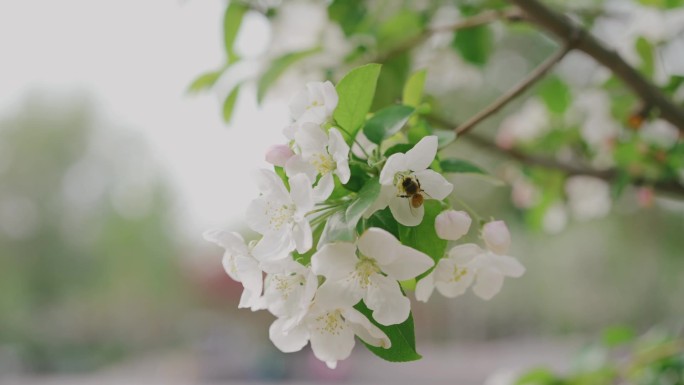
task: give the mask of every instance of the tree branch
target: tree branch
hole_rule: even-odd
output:
[[[491,23],[498,20],[518,21],[523,19],[523,14],[520,9],[514,8],[502,10],[488,10],[460,21],[451,25],[432,28],[428,28],[420,34],[399,44],[399,45],[380,55],[369,62],[383,63],[390,60],[415,47],[427,40],[431,36],[437,33],[454,32],[461,30],[475,27]]]
[[[575,48],[585,53],[601,64],[609,69],[629,87],[637,95],[648,105],[652,106],[660,112],[660,116],[684,132],[684,109],[674,104],[655,86],[627,63],[615,52],[607,48],[599,42],[585,30],[565,16],[550,9],[537,0],[508,0],[524,11],[528,20],[546,30],[565,43],[576,41]]]
[[[571,42],[567,42],[564,47],[546,60],[540,65],[524,79],[514,87],[501,96],[490,105],[476,114],[471,118],[455,129],[457,134],[462,135],[466,133],[488,117],[494,114],[507,104],[513,100],[538,81],[566,55],[573,47]]]
[[[499,147],[492,140],[472,131],[469,135],[462,137],[477,146],[490,152],[504,156],[524,164],[548,169],[560,171],[570,176],[579,175],[591,176],[611,182],[616,181],[620,176],[617,170],[598,170],[585,166],[564,162],[551,158],[529,155],[515,149],[508,149]],[[674,181],[659,182],[647,180],[642,178],[631,179],[630,183],[637,186],[651,186],[657,191],[681,198],[684,198],[684,186]],[[435,124],[447,128],[455,126],[441,117],[434,116],[427,116],[428,120]]]

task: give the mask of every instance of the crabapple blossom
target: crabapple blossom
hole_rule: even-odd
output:
[[[435,219],[435,229],[438,236],[443,239],[448,240],[457,240],[467,233],[469,230],[472,220],[466,212],[453,210],[446,210],[437,215]]]
[[[280,144],[271,146],[267,150],[265,156],[265,160],[269,163],[275,166],[284,167],[286,163],[294,154],[291,148],[287,145]]]
[[[487,249],[483,249],[475,244],[465,244],[456,246],[450,250],[447,257],[440,259],[433,271],[418,282],[416,288],[416,298],[421,301],[427,302],[435,288],[443,295],[450,298],[463,294],[474,281],[473,292],[481,298],[486,300],[490,299],[499,292],[503,284],[504,277],[520,277],[525,272],[525,268],[513,257],[506,255],[510,245],[510,234],[507,227],[503,221],[494,221],[483,225],[482,236]]]
[[[262,298],[263,308],[267,309],[274,315],[278,317],[293,317],[298,320],[306,313],[318,287],[318,280],[309,267],[308,268],[289,257],[284,260],[266,266],[267,275],[264,284],[264,293]]]
[[[437,154],[438,141],[436,136],[427,136],[422,139],[410,150],[405,153],[397,153],[390,156],[387,160],[380,174],[381,193],[379,197],[365,215],[369,216],[373,212],[389,206],[394,218],[401,224],[407,226],[416,226],[422,221],[424,214],[424,209],[421,199],[416,206],[412,196],[417,195],[424,199],[432,199],[441,200],[447,197],[453,189],[453,185],[446,180],[442,175],[428,168]]]
[[[350,177],[349,158],[350,149],[340,133],[336,128],[331,128],[327,133],[317,125],[312,123],[303,123],[295,135],[295,142],[302,153],[293,156],[286,162],[285,169],[289,178],[299,174],[305,174],[313,184],[320,174],[320,178],[313,191],[315,201],[322,201],[329,197],[334,188],[333,174],[337,175],[342,183],[347,183]]]
[[[258,184],[262,195],[251,202],[247,210],[247,223],[251,229],[263,235],[252,251],[254,256],[261,261],[265,261],[285,258],[291,251],[296,250],[301,253],[308,251],[312,245],[312,233],[310,224],[305,215],[311,211],[314,205],[313,194],[309,179],[304,175],[296,175],[289,179],[290,191],[286,189],[282,181],[272,170],[260,170],[258,177]]]
[[[308,309],[307,313],[299,319],[292,317],[282,317],[275,320],[269,328],[269,337],[276,347],[285,353],[300,351],[310,340],[313,353],[319,360],[324,361],[329,368],[334,369],[338,361],[348,358],[352,351],[355,344],[354,336],[356,335],[369,345],[387,349],[391,347],[391,342],[385,333],[373,324],[361,313],[353,307],[353,303],[349,302],[347,298],[339,296],[336,300],[320,301],[316,299]]]
[[[579,220],[588,220],[602,217],[608,214],[611,208],[612,202],[610,194],[610,187],[608,183],[600,179],[594,177],[578,175],[568,178],[565,184],[565,191],[567,196],[569,209],[575,218]]]
[[[338,102],[338,96],[335,88],[329,80],[325,82],[313,82],[307,83],[306,88],[295,95],[290,102],[290,113],[294,123],[284,129],[284,135],[289,139],[295,139],[295,134],[303,123],[313,123],[319,126],[330,120]]]
[[[343,296],[354,304],[363,299],[367,307],[373,311],[372,317],[380,324],[387,325],[401,323],[409,316],[410,302],[403,294],[398,282],[416,277],[434,265],[433,259],[421,252],[403,245],[391,233],[379,228],[370,228],[363,233],[355,243],[339,242],[326,244],[312,256],[312,270],[318,275],[323,275],[327,279],[318,290],[317,297],[320,302],[336,301],[336,297]]]
[[[207,230],[203,235],[206,240],[216,244],[224,248],[225,252],[223,256],[222,264],[227,274],[235,281],[242,283],[244,288],[238,307],[241,308],[250,308],[256,311],[259,307],[259,299],[261,295],[263,286],[263,274],[258,262],[252,255],[248,246],[245,242],[240,234],[219,229]]]

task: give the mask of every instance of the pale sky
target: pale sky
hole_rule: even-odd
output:
[[[242,220],[246,204],[258,194],[251,177],[255,169],[267,165],[263,160],[264,150],[272,144],[283,142],[281,130],[288,122],[286,100],[273,100],[265,107],[267,111],[259,111],[251,93],[246,91],[238,101],[237,114],[230,128],[221,122],[219,96],[212,94],[189,96],[184,92],[192,79],[206,70],[219,67],[223,61],[221,26],[225,2],[221,0],[124,0],[108,1],[86,0],[2,0],[0,7],[0,116],[9,115],[31,90],[80,90],[94,96],[100,111],[107,120],[139,132],[145,137],[154,156],[171,180],[177,193],[180,219],[189,236],[210,227],[236,224]],[[265,41],[264,31],[257,28],[242,36],[242,46],[254,48]]]

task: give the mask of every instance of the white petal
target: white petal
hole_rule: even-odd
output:
[[[434,279],[434,272],[431,273],[424,277],[419,281],[417,282],[415,290],[415,296],[418,301],[427,302],[431,295],[433,291],[435,286]]]
[[[294,224],[292,234],[295,243],[295,247],[298,252],[303,254],[311,249],[312,245],[312,230],[309,223],[307,219],[304,219]]]
[[[433,266],[434,266],[434,260],[424,253],[410,247],[402,245],[398,245],[393,251],[397,257],[393,261],[388,264],[383,264],[378,261],[378,263],[385,274],[394,279],[400,281],[411,279],[423,273]]]
[[[295,141],[301,150],[302,151],[302,155],[306,157],[316,153],[324,153],[328,142],[328,137],[325,132],[321,129],[319,125],[312,123],[303,123],[295,135]]]
[[[344,310],[343,314],[345,318],[350,324],[355,334],[365,342],[373,346],[385,348],[386,349],[391,347],[391,342],[385,333],[376,326],[371,323],[365,315],[353,308],[349,308]]]
[[[242,256],[239,256],[234,259],[237,272],[244,287],[257,295],[260,296],[263,288],[263,273],[259,266],[258,261],[254,258]]]
[[[406,154],[408,169],[415,172],[424,170],[428,168],[435,158],[437,152],[438,144],[437,136],[427,136],[422,139],[410,150]],[[439,197],[434,199],[440,199]]]
[[[395,251],[397,247],[401,246],[400,242],[390,233],[383,229],[374,227],[368,229],[361,235],[356,244],[360,252],[367,257],[374,258],[379,265],[384,265],[389,264],[396,260],[397,256]]]
[[[400,323],[404,321],[408,318],[410,311],[410,302],[408,298],[404,296],[397,281],[379,274],[373,274],[370,278],[371,283],[364,298],[364,302],[369,309],[373,310],[373,319],[383,325],[391,325]]]
[[[244,240],[240,234],[235,232],[231,232],[221,229],[213,229],[204,232],[203,236],[205,240],[212,242],[222,247],[227,250],[230,250],[232,254],[248,255],[249,253]]]
[[[322,91],[323,95],[324,103],[326,110],[328,116],[332,116],[333,112],[337,106],[339,98],[334,85],[329,81],[327,81],[322,84]]]
[[[303,215],[311,211],[314,205],[313,196],[313,192],[310,181],[305,175],[299,174],[289,179],[290,187],[290,195],[296,207],[296,214]]]
[[[440,293],[446,297],[451,298],[464,294],[468,287],[470,287],[474,279],[475,273],[471,266],[458,265],[453,259],[441,259],[439,265],[435,270],[435,286]],[[460,274],[456,278],[455,274]]]
[[[339,131],[334,127],[329,130],[328,152],[336,161],[343,160],[348,160],[349,156],[350,148]]]
[[[348,358],[351,353],[355,343],[354,338],[354,333],[349,324],[342,320],[340,316],[333,313],[324,313],[320,319],[316,319],[315,323],[311,329],[310,340],[313,353],[320,360],[332,365],[338,361]]]
[[[278,318],[273,322],[269,328],[269,338],[277,348],[283,352],[288,353],[299,351],[306,345],[309,339],[309,332],[304,326],[300,326],[290,329],[287,333],[284,331],[285,325],[289,319],[286,318]]]
[[[258,310],[261,304],[260,299],[260,295],[246,288],[244,288],[237,308],[250,308],[254,311]]]
[[[289,106],[291,116],[293,120],[299,119],[309,105],[308,89],[302,89],[294,95],[290,101]]]
[[[408,165],[406,155],[401,153],[397,153],[391,155],[387,160],[380,174],[379,180],[380,184],[385,185],[394,185],[394,180],[395,174],[399,172],[403,172],[408,170]]]
[[[278,145],[273,145],[268,148],[265,154],[265,160],[269,163],[281,167],[285,167],[287,160],[294,156],[294,153],[291,148],[287,145],[280,144]]]
[[[325,245],[312,256],[311,261],[312,271],[317,275],[321,275],[330,280],[338,280],[346,277],[353,272],[358,261],[356,254],[356,245],[346,242],[334,242]]]
[[[483,225],[482,235],[488,249],[498,254],[503,255],[507,253],[511,243],[510,233],[504,221],[493,221]]]
[[[502,274],[492,269],[480,269],[477,274],[476,283],[472,290],[482,299],[489,300],[501,290],[504,278]]]
[[[420,224],[424,215],[424,206],[422,205],[417,208],[413,208],[409,199],[396,196],[393,196],[389,201],[389,207],[395,219],[402,225],[411,227]]]
[[[246,215],[246,222],[249,228],[261,234],[265,234],[271,232],[270,220],[267,215],[267,210],[269,206],[269,201],[267,197],[262,196],[252,200],[247,208]]]
[[[522,276],[525,272],[525,268],[516,258],[509,256],[492,254],[491,256],[493,264],[500,272],[506,276],[514,277],[516,278]]]
[[[288,195],[287,191],[283,182],[278,175],[274,172],[270,170],[264,169],[260,169],[255,175],[257,186],[259,190],[262,194],[274,194],[277,199],[281,199],[286,200]]]
[[[453,210],[446,210],[437,215],[435,219],[435,229],[438,236],[443,239],[448,240],[457,240],[467,233],[468,233],[472,220],[466,212]]]
[[[332,173],[327,173],[322,176],[313,190],[313,200],[316,202],[322,202],[330,196],[334,189],[334,181]]]
[[[455,246],[448,252],[449,259],[453,259],[455,263],[460,266],[470,264],[476,256],[483,254],[485,251],[481,249],[478,245],[471,243],[467,244],[463,244]]]
[[[294,155],[287,160],[285,167],[286,175],[290,178],[294,177],[295,175],[302,174],[306,175],[309,179],[311,185],[314,183],[317,175],[317,171],[314,166],[304,160],[301,155]]]
[[[343,279],[334,281],[332,280],[327,280],[320,286],[316,292],[315,300],[319,307],[326,309],[349,307],[353,306],[360,301],[365,293],[358,280],[354,279]]]
[[[279,259],[286,258],[291,251],[295,249],[295,244],[290,234],[286,233],[265,234],[262,239],[258,242],[252,250],[254,257],[261,261],[271,261]]]
[[[445,199],[453,190],[453,185],[449,182],[440,174],[430,169],[427,169],[414,173],[419,182],[422,191],[423,189],[428,198],[439,200]]]
[[[285,137],[290,140],[294,140],[296,132],[298,131],[299,127],[299,123],[297,122],[293,122],[293,123],[283,128],[282,132]]]

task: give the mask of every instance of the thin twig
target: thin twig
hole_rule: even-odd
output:
[[[541,64],[524,79],[514,87],[502,95],[489,106],[482,110],[454,130],[459,135],[463,135],[469,131],[481,122],[498,111],[521,94],[538,81],[566,55],[574,47],[570,42],[553,55],[547,59]]]
[[[601,64],[609,69],[620,79],[640,98],[648,105],[653,106],[660,116],[684,132],[684,108],[676,105],[669,100],[662,91],[645,78],[636,70],[628,64],[614,51],[607,48],[586,31],[564,15],[552,10],[537,0],[507,0],[521,8],[529,20],[552,34],[557,38],[564,42],[576,41],[575,48],[585,53]]]
[[[455,32],[460,30],[472,28],[491,23],[499,20],[516,21],[522,20],[523,14],[519,9],[515,8],[502,10],[488,10],[460,21],[455,24],[427,29],[418,35],[405,41],[386,52],[381,54],[369,62],[383,63],[395,58],[403,53],[408,51],[422,43],[436,33]]]
[[[581,175],[590,176],[611,182],[617,180],[620,175],[617,170],[612,169],[608,170],[597,170],[587,166],[564,162],[552,158],[535,156],[510,148],[502,148],[497,145],[491,140],[475,132],[472,132],[468,135],[462,138],[479,147],[496,154],[502,155],[520,162],[524,164],[562,172],[569,176]],[[653,187],[656,191],[668,194],[680,198],[684,198],[684,186],[674,181],[669,181],[661,182],[649,180],[642,178],[635,178],[630,181],[631,184],[638,186],[648,186]],[[447,128],[453,127],[456,125],[444,119],[436,116],[428,116],[428,119],[435,124]]]

